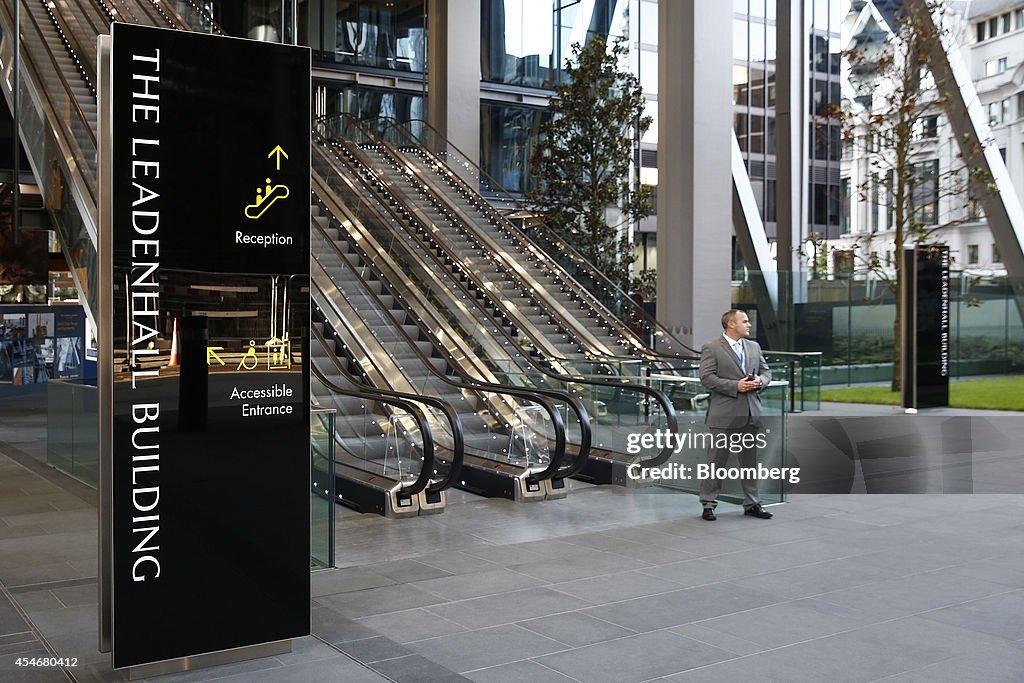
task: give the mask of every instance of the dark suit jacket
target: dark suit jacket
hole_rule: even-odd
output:
[[[771,374],[758,342],[743,338],[744,368],[740,367],[739,360],[723,336],[702,345],[699,370],[701,383],[711,392],[705,423],[712,428],[737,429],[746,425],[752,418],[756,419],[763,415],[758,391],[742,393],[738,392],[738,381],[751,372],[761,377],[762,389],[771,382]]]

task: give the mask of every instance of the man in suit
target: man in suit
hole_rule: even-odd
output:
[[[758,392],[771,382],[771,374],[758,343],[748,339],[751,324],[746,313],[735,309],[724,312],[721,320],[724,331],[723,336],[702,345],[699,371],[701,382],[711,393],[705,421],[712,435],[712,443],[708,451],[708,463],[716,469],[726,467],[730,454],[730,446],[744,441],[751,443],[759,428],[762,410]],[[741,479],[745,514],[763,519],[770,519],[773,515],[762,507],[758,495],[758,483],[755,477]],[[701,481],[700,498],[703,508],[702,519],[712,521],[716,519],[715,509],[722,486],[720,479],[709,477]],[[738,452],[740,468],[757,467],[757,451],[755,445]]]

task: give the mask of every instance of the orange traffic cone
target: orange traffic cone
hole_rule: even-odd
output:
[[[178,326],[177,318],[175,318],[173,324],[172,341],[170,351],[170,356],[168,364],[168,367],[179,365],[179,349]]]

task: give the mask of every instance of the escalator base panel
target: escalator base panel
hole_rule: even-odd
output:
[[[589,458],[586,464],[573,478],[592,484],[623,486],[629,488],[646,488],[652,484],[652,480],[635,480],[627,476],[627,468],[631,463],[599,458]]]

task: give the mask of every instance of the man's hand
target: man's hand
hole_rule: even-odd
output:
[[[761,386],[761,378],[756,376],[752,381],[745,378],[738,381],[738,391],[741,393],[745,393],[758,390]]]

